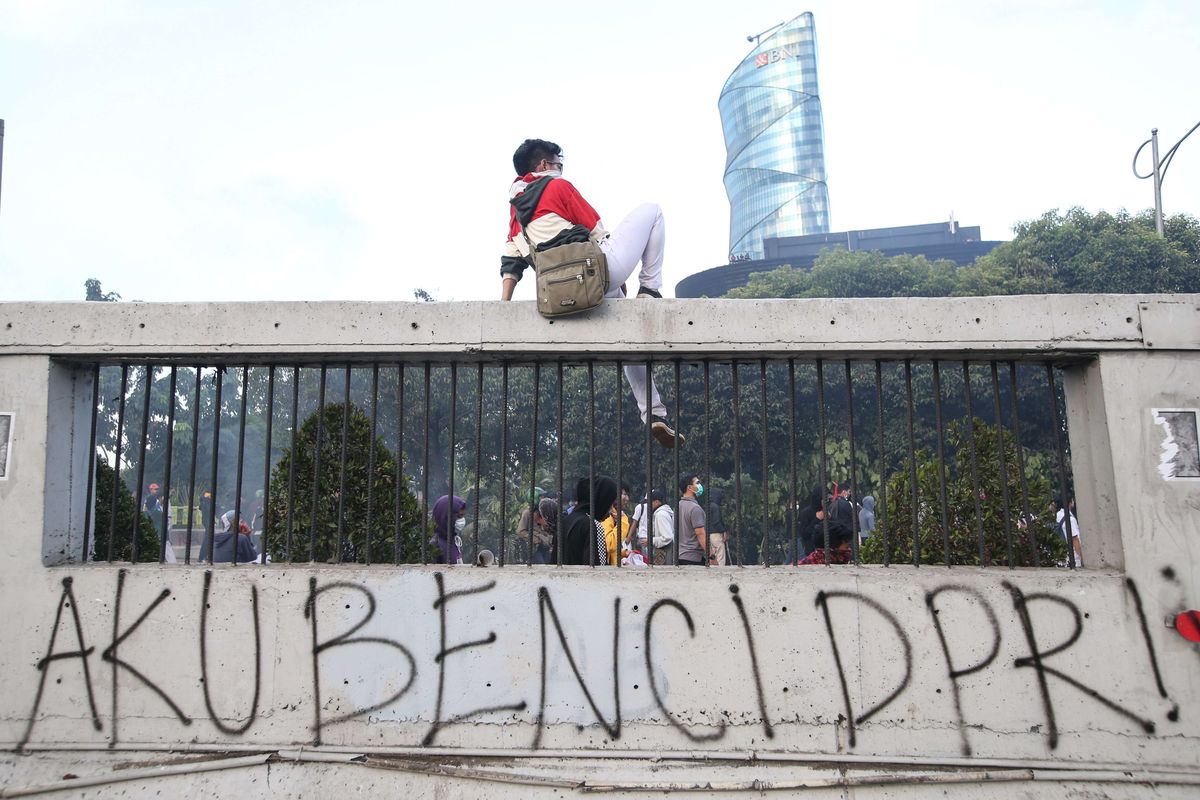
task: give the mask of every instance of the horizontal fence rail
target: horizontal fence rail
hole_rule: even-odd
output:
[[[89,373],[92,390],[88,498],[81,558],[96,562],[429,564],[461,561],[486,565],[580,564],[653,569],[687,562],[707,565],[879,564],[1079,567],[1075,520],[1051,501],[1069,505],[1071,479],[1060,361],[956,359],[715,359],[678,357],[620,361],[573,356],[560,359],[265,363],[155,363],[133,358],[71,365]],[[677,430],[676,447],[664,447],[638,407]],[[703,519],[682,495],[696,480]]]

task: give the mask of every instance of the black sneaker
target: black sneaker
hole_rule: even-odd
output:
[[[639,289],[637,296],[638,299],[645,297],[660,299],[662,298],[661,292],[651,288],[642,286]]]
[[[677,442],[681,444],[685,442],[684,436],[678,433],[668,424],[666,420],[660,417],[653,417],[650,422],[651,434],[658,443],[665,448],[670,449],[674,448]]]

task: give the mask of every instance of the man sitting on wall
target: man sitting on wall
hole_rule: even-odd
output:
[[[661,209],[657,204],[649,203],[638,206],[610,233],[606,231],[597,212],[567,180],[561,178],[563,163],[562,149],[555,143],[538,139],[527,139],[516,150],[512,159],[517,176],[509,191],[510,204],[508,234],[501,262],[502,291],[501,300],[511,300],[516,285],[531,262],[526,234],[534,247],[551,240],[576,225],[585,227],[605,254],[608,265],[610,285],[606,298],[624,297],[624,285],[640,262],[638,298],[661,298],[663,256],[665,243],[665,226]],[[650,423],[652,436],[664,447],[674,448],[678,433],[667,423],[667,411],[645,365],[625,365],[624,373],[641,412],[642,421]],[[523,217],[531,220],[523,233],[517,217],[519,206]],[[650,393],[650,411],[647,410],[647,388]]]

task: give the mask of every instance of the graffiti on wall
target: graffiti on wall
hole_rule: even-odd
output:
[[[375,718],[402,703],[418,705],[423,733],[405,746],[438,746],[442,732],[459,723],[520,714],[528,724],[530,749],[541,748],[552,698],[567,695],[585,718],[613,741],[621,740],[629,719],[652,719],[667,723],[686,742],[720,742],[734,724],[752,724],[765,738],[786,746],[786,727],[767,698],[788,655],[776,652],[790,640],[736,582],[727,586],[728,604],[710,599],[703,605],[709,627],[702,629],[694,597],[659,597],[649,603],[629,595],[582,607],[562,582],[537,585],[529,605],[537,614],[522,621],[520,641],[513,640],[501,620],[482,621],[468,609],[498,596],[497,580],[479,580],[475,572],[436,573],[410,579],[432,582],[432,604],[385,615],[372,586],[354,581],[322,581],[312,575],[302,602],[280,603],[278,626],[302,632],[308,664],[288,666],[305,672],[303,701],[310,741],[319,746],[332,725]],[[1030,726],[1052,751],[1059,745],[1061,703],[1105,708],[1129,735],[1155,736],[1162,722],[1178,723],[1181,714],[1165,682],[1140,589],[1130,578],[1123,585],[1137,673],[1153,678],[1152,702],[1130,701],[1128,695],[1070,667],[1090,615],[1065,594],[1027,591],[1007,580],[991,599],[977,588],[948,581],[923,592],[923,615],[897,615],[896,595],[872,596],[867,591],[789,589],[809,611],[805,630],[828,667],[810,688],[853,751],[864,723],[898,713],[917,678],[949,693],[962,756],[972,756],[971,731],[997,702],[969,689],[969,678],[988,672],[1003,673],[1032,701]],[[162,606],[169,600],[187,602],[164,585],[137,609],[127,600],[129,572],[123,568],[115,574],[109,623],[103,632],[84,626],[73,576],[63,576],[49,635],[35,665],[37,677],[18,750],[33,742],[47,699],[60,692],[86,703],[88,723],[114,746],[121,740],[122,699],[131,686],[148,691],[181,728],[195,728],[201,698],[207,720],[224,736],[241,737],[261,720],[265,667],[276,654],[266,652],[258,585],[248,575],[219,596],[222,604],[238,604],[245,679],[225,680],[213,672],[212,619],[214,571],[206,571],[197,598],[195,653],[199,674],[198,699],[168,688],[147,665],[151,636],[138,634],[147,621],[169,616]],[[757,711],[749,723],[722,718],[698,724],[693,719],[700,683],[664,666],[680,643],[702,646],[714,623],[738,656],[730,689]],[[447,676],[471,668],[482,653],[504,653],[488,670],[488,679],[531,692],[499,703],[482,703]],[[354,661],[369,660],[383,677],[352,696],[328,677],[339,654]],[[864,693],[860,652],[868,638],[887,674]],[[109,671],[107,731],[100,713],[100,664]],[[622,709],[622,695],[647,688],[645,709]],[[914,651],[941,671],[916,673]],[[525,675],[507,675],[495,664],[518,665]],[[430,635],[411,634],[417,618]],[[723,619],[712,621],[713,608],[724,608]]]

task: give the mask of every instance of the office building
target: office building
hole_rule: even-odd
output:
[[[795,237],[768,238],[763,242],[764,258],[739,261],[689,275],[676,285],[675,296],[680,298],[719,297],[731,289],[744,286],[753,273],[770,271],[782,265],[809,270],[822,251],[840,248],[851,251],[866,250],[878,251],[888,257],[899,255],[921,255],[931,260],[949,259],[963,267],[1003,243],[999,241],[983,241],[979,226],[961,226],[952,221],[917,225],[817,234]]]
[[[718,103],[727,152],[724,182],[731,207],[729,248],[731,261],[764,259],[764,239],[828,232],[830,227],[829,204],[825,170],[822,115],[817,80],[815,28],[812,13],[804,13],[763,37],[727,79]]]

